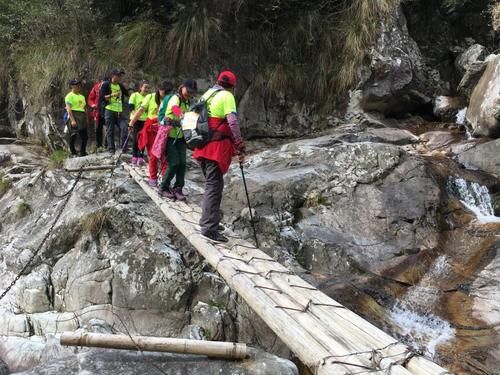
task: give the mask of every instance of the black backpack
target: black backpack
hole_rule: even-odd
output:
[[[212,138],[213,134],[216,130],[211,130],[209,126],[208,119],[209,115],[208,110],[208,102],[219,92],[223,89],[217,89],[206,99],[201,99],[190,107],[190,111],[198,114],[195,128],[185,128],[183,125],[183,133],[186,144],[189,149],[201,148],[208,144]],[[219,125],[220,126],[224,121],[223,119]]]

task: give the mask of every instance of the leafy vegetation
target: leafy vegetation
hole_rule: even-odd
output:
[[[58,149],[53,152],[50,156],[50,166],[53,168],[62,168],[63,165],[65,160],[70,156],[70,153],[66,150]]]
[[[0,173],[0,198],[10,189],[11,185],[11,184],[10,180],[9,180],[2,175]]]
[[[277,95],[293,95],[299,99],[331,106],[338,95],[351,88],[384,20],[401,0],[272,0],[166,0],[78,0],[37,1],[19,0],[0,3],[0,47],[9,52],[0,58],[0,91],[4,91],[10,76],[20,77],[23,84],[23,95],[33,104],[46,105],[62,96],[67,90],[66,82],[69,78],[79,77],[89,82],[104,75],[111,67],[120,66],[127,70],[127,80],[134,81],[144,78],[156,82],[165,77],[179,77],[187,72],[207,74],[214,68],[235,67],[245,71],[245,79],[269,97]],[[492,5],[493,24],[498,28],[500,16],[500,5]],[[472,0],[441,0],[444,6],[450,7],[462,5]]]
[[[22,200],[21,201],[17,203],[15,212],[17,217],[20,218],[24,217],[29,213],[31,212],[31,207],[26,201]]]

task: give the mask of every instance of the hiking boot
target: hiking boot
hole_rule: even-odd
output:
[[[137,163],[138,159],[138,158],[134,156],[134,157],[131,158],[130,163],[130,164],[135,165],[139,163]]]
[[[222,234],[218,232],[208,232],[206,233],[201,233],[201,235],[205,238],[209,239],[211,241],[219,243],[226,243],[229,241],[227,237],[226,237]]]
[[[151,179],[151,177],[148,181],[148,185],[152,187],[156,187],[157,185],[157,180],[155,179]]]
[[[180,201],[184,201],[186,200],[186,196],[184,195],[182,191],[182,187],[176,187],[178,188],[174,188],[173,193],[174,191],[175,197],[176,199]]]
[[[163,197],[169,199],[176,199],[176,194],[171,190],[173,189],[168,188],[165,190],[160,190],[159,194]]]
[[[221,224],[218,224],[217,230],[220,232],[224,231],[225,230],[227,229]]]
[[[80,153],[80,156],[83,157],[89,155],[84,151]]]
[[[138,157],[137,160],[136,164],[139,166],[141,166],[145,164],[145,161],[143,157]]]

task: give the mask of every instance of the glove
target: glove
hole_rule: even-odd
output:
[[[237,153],[238,154],[245,154],[246,152],[246,146],[244,141],[242,140],[240,140],[236,142],[235,145]]]

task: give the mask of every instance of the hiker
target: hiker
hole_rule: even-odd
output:
[[[77,79],[73,79],[69,81],[69,86],[71,87],[71,91],[66,95],[65,100],[66,109],[68,116],[67,127],[68,125],[68,132],[70,136],[70,149],[72,157],[79,156],[75,148],[75,142],[78,135],[80,138],[80,156],[86,156],[86,146],[88,138],[87,129],[86,101],[84,96],[81,93],[81,81]]]
[[[144,110],[139,119],[135,121],[132,128],[129,128],[129,132],[132,132],[133,138],[133,142],[131,164],[144,165],[144,150],[140,150],[138,146],[138,136],[139,132],[143,129],[145,122],[147,118],[147,114]],[[129,99],[129,103],[131,107],[131,111],[130,118],[132,120],[136,113],[140,108],[143,101],[145,97],[149,91],[149,85],[146,81],[142,81],[139,85],[138,90],[131,95]]]
[[[96,151],[102,151],[103,147],[103,140],[104,116],[104,112],[102,108],[99,108],[100,106],[99,94],[102,84],[106,79],[105,77],[101,80],[97,80],[94,85],[89,94],[87,102],[91,110],[90,113],[90,118],[93,122],[95,127]]]
[[[122,118],[123,104],[124,96],[128,96],[128,90],[120,83],[122,76],[126,73],[121,69],[116,68],[111,71],[111,79],[102,83],[99,95],[105,109],[104,114],[106,126],[106,136],[110,155],[114,155],[115,151],[115,142],[114,138],[115,132],[115,127],[119,127],[120,135],[120,147],[126,146],[125,145],[128,134],[127,123],[126,118]]]
[[[216,85],[209,89],[201,98],[207,101],[209,127],[213,133],[210,142],[203,147],[194,149],[193,156],[200,164],[205,180],[205,189],[200,222],[201,234],[211,240],[219,242],[227,242],[228,240],[220,231],[221,212],[220,207],[224,185],[223,176],[228,171],[233,155],[238,155],[240,164],[244,162],[245,144],[241,135],[233,90],[236,84],[236,76],[230,71],[224,71],[219,74]]]
[[[153,187],[157,187],[158,171],[158,164],[160,160],[152,154],[152,149],[158,130],[158,113],[159,107],[164,97],[173,90],[173,84],[168,81],[163,81],[158,87],[156,91],[145,96],[141,104],[140,108],[136,111],[129,124],[129,128],[133,128],[144,112],[146,115],[146,120],[143,129],[140,131],[138,139],[138,145],[140,149],[146,148],[147,149],[149,177],[148,184]],[[164,174],[167,166],[166,159],[162,157],[161,162],[161,173]]]
[[[168,133],[168,137],[166,147],[166,155],[168,168],[163,177],[160,187],[160,195],[167,198],[183,201],[187,199],[183,193],[186,166],[186,151],[187,149],[180,121],[184,113],[189,109],[189,100],[193,95],[197,93],[197,84],[195,80],[187,79],[180,87],[177,93],[171,96],[166,106],[164,123],[171,128]],[[175,183],[173,187],[169,186],[175,176]]]

